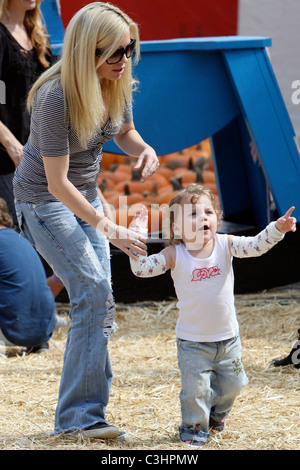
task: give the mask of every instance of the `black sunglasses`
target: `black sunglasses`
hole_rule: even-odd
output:
[[[115,64],[121,61],[124,55],[125,54],[127,58],[131,58],[133,54],[135,49],[136,41],[137,40],[131,39],[130,43],[124,48],[122,47],[116,50],[106,61],[107,64]],[[96,56],[101,56],[104,52],[100,49],[96,49]]]

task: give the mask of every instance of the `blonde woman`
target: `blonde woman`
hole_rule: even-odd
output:
[[[26,101],[29,90],[40,74],[49,66],[51,59],[48,40],[45,29],[42,25],[40,11],[40,1],[30,0],[0,0],[0,81],[2,87],[0,99],[1,103],[0,110],[0,196],[6,200],[15,225],[17,223],[14,206],[12,182],[14,172],[19,163],[22,153],[23,146],[26,142],[29,134],[30,120],[26,107]]]
[[[103,144],[112,138],[123,151],[137,158],[137,165],[142,167],[142,180],[148,177],[158,168],[158,159],[154,150],[146,144],[135,129],[132,118],[131,100],[134,83],[131,72],[131,63],[134,50],[136,61],[139,55],[139,39],[137,26],[126,14],[116,7],[107,3],[96,2],[82,8],[71,20],[66,30],[61,59],[40,77],[30,92],[28,102],[32,115],[30,136],[14,179],[14,188],[19,226],[63,282],[68,292],[72,308],[70,314],[72,322],[68,335],[55,421],[55,432],[79,431],[87,437],[102,438],[113,438],[119,435],[118,427],[106,423],[105,414],[110,392],[112,373],[107,345],[114,328],[115,307],[110,282],[109,241],[132,258],[132,248],[145,255],[145,237],[116,224],[104,214],[102,204],[97,194],[97,176],[100,168]]]

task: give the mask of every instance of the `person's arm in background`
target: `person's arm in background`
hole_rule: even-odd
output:
[[[16,138],[8,128],[0,121],[0,141],[5,148],[12,161],[13,161],[16,168],[19,164],[23,153],[23,146]]]

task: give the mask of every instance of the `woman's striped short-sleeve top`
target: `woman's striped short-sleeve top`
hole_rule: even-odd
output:
[[[82,147],[75,131],[70,124],[68,109],[65,103],[60,82],[49,81],[45,83],[37,90],[32,109],[30,135],[28,140],[24,147],[21,162],[15,172],[14,183],[14,190],[15,198],[22,201],[37,203],[48,201],[53,201],[57,200],[49,191],[43,163],[43,157],[56,157],[69,155],[69,163],[68,178],[81,193],[90,201],[97,197],[97,179],[100,169],[103,145],[117,135],[123,123],[132,122],[132,109],[131,104],[125,109],[122,122],[116,124],[108,120],[104,127],[98,130],[89,142],[86,148]]]

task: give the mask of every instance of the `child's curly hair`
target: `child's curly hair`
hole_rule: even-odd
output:
[[[12,218],[9,214],[7,205],[6,201],[2,198],[0,198],[0,225],[10,228],[14,227],[13,226],[13,222]]]
[[[211,191],[211,190],[201,185],[196,183],[192,183],[173,197],[169,203],[169,215],[168,220],[169,240],[165,243],[168,245],[174,245],[179,244],[184,242],[177,236],[175,237],[173,230],[173,224],[177,213],[176,208],[177,206],[182,204],[184,199],[188,203],[195,204],[201,196],[205,196],[209,198],[216,213],[219,227],[221,225],[222,217],[222,211],[218,209],[217,210],[215,196]]]

